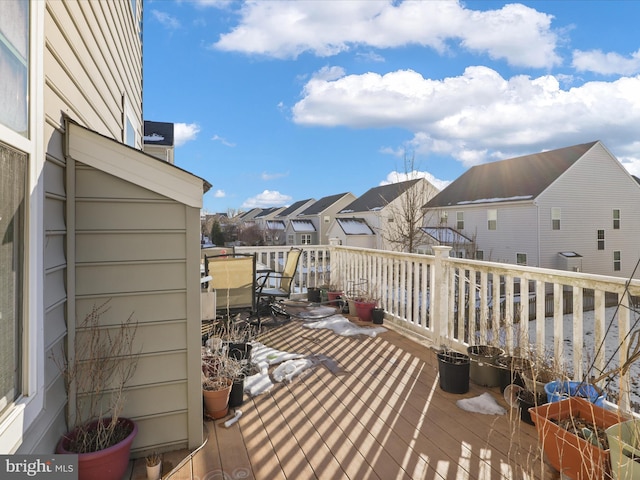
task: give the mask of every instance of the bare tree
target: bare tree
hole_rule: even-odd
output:
[[[427,219],[425,218],[426,212],[423,207],[438,191],[428,180],[424,179],[424,175],[415,169],[415,153],[409,158],[405,153],[404,162],[404,174],[406,180],[421,179],[399,196],[397,202],[389,205],[389,215],[386,219],[386,225],[381,230],[384,241],[394,250],[415,253],[416,249],[423,243],[424,233],[422,229]]]

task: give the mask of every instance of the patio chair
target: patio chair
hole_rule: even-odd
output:
[[[276,314],[288,318],[288,315],[282,310],[277,308],[277,300],[288,299],[290,298],[294,282],[294,278],[302,251],[300,248],[291,248],[287,256],[284,268],[282,272],[277,272],[271,269],[259,270],[258,273],[256,295],[256,308],[257,320],[251,323],[261,326],[263,324],[262,315],[268,315],[271,319],[271,324],[277,324],[276,318]]]
[[[205,255],[205,273],[210,279],[207,286],[209,291],[215,291],[215,297],[216,313],[224,315],[249,310],[251,315],[255,310],[256,270],[256,255],[235,253],[223,255]]]

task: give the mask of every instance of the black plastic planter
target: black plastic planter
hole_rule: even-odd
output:
[[[445,352],[438,352],[439,373],[440,381],[440,388],[445,392],[457,394],[463,394],[469,392],[469,380],[470,360],[469,356],[458,352],[447,351]]]
[[[245,377],[243,375],[242,377],[234,380],[232,386],[229,398],[229,407],[237,407],[243,404],[244,398],[244,381]]]
[[[384,320],[384,313],[385,315],[384,309],[380,308],[374,308],[372,311],[372,320],[374,324],[382,325]]]

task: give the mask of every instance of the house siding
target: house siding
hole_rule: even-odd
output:
[[[3,450],[24,453],[52,452],[59,437],[67,429],[65,418],[66,394],[62,377],[51,359],[52,353],[59,352],[66,341],[66,326],[75,309],[69,307],[68,298],[74,285],[68,275],[69,226],[67,220],[66,160],[63,153],[64,137],[63,113],[70,115],[79,122],[117,141],[123,141],[125,102],[137,130],[137,147],[142,146],[142,51],[141,40],[129,1],[103,2],[31,1],[30,6],[32,14],[42,15],[42,23],[32,22],[30,30],[31,42],[37,43],[42,55],[42,75],[30,85],[32,93],[42,90],[42,110],[36,111],[35,125],[42,127],[42,137],[34,128],[32,137],[41,145],[42,157],[31,155],[31,171],[38,172],[42,167],[43,204],[31,204],[29,216],[41,210],[42,222],[39,232],[34,229],[30,232],[29,242],[37,242],[37,235],[43,235],[42,260],[44,269],[41,293],[32,288],[27,296],[43,304],[38,308],[30,308],[27,323],[43,334],[42,343],[44,351],[33,352],[29,357],[42,367],[42,377],[35,380],[38,395],[43,395],[40,409],[26,419],[19,445],[5,447],[4,439],[0,438]],[[142,2],[135,2],[140,15]],[[41,310],[43,318],[33,318]]]
[[[563,268],[558,251],[574,251],[582,256],[582,271],[590,273],[627,277],[631,276],[636,263],[640,257],[640,248],[637,241],[640,235],[640,217],[637,212],[640,201],[640,187],[617,160],[601,144],[597,144],[544,192],[538,198],[540,213],[539,229],[544,240],[541,244],[542,266],[552,268]],[[553,207],[561,207],[561,229],[554,231],[551,227],[551,211]],[[616,250],[621,252],[622,262],[621,271],[613,271],[613,254]],[[621,209],[621,229],[613,230],[613,209]],[[597,229],[605,230],[605,250],[597,250]]]
[[[536,229],[537,221],[537,210],[535,206],[528,202],[521,204],[507,204],[501,203],[472,206],[457,206],[447,209],[448,213],[446,226],[456,229],[456,211],[464,211],[464,222],[465,228],[459,232],[476,241],[477,249],[484,251],[484,260],[516,264],[516,254],[524,252],[527,256],[527,266],[539,266],[537,241],[538,237]],[[487,213],[490,209],[497,209],[497,230],[488,230]]]

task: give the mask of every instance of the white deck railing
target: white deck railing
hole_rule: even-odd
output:
[[[346,289],[365,280],[369,293],[376,297],[386,312],[387,320],[420,337],[432,346],[452,348],[464,352],[469,345],[488,344],[499,346],[511,354],[534,351],[539,357],[551,358],[555,364],[563,366],[569,377],[576,380],[595,377],[626,363],[638,347],[637,329],[638,315],[632,299],[640,297],[640,281],[611,277],[490,262],[449,258],[449,247],[435,247],[436,254],[432,256],[338,246],[301,246],[304,250],[297,273],[297,293],[303,293],[307,287],[332,283]],[[613,376],[612,391],[619,396],[617,403],[626,412],[638,400],[638,392],[630,386],[640,381],[640,373],[634,365],[623,374]],[[256,253],[258,262],[281,271],[288,247],[240,247],[235,251]]]

